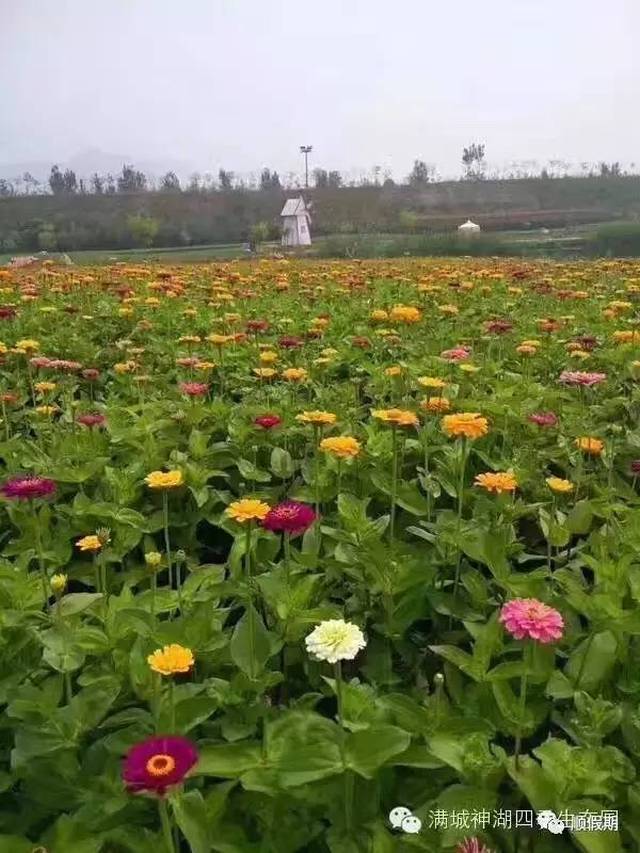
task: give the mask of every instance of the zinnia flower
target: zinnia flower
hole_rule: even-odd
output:
[[[418,419],[415,413],[406,410],[394,409],[388,409],[386,410],[372,410],[373,417],[384,422],[400,426],[414,426],[418,424]]]
[[[34,476],[26,476],[28,477],[14,478],[9,480],[2,485],[0,491],[4,497],[14,500],[32,500],[47,497],[55,493],[56,489],[56,484],[53,480],[46,478]]]
[[[494,852],[485,845],[476,837],[471,838],[466,838],[461,842],[458,843],[455,853],[492,853]]]
[[[226,514],[231,518],[240,523],[255,520],[263,520],[271,509],[268,504],[257,499],[246,499],[246,498],[230,503],[226,510]]]
[[[423,376],[417,378],[417,382],[423,387],[428,388],[438,389],[442,389],[446,387],[448,383],[440,378],[434,377]]]
[[[475,485],[479,486],[492,493],[501,494],[504,492],[512,492],[516,490],[518,484],[516,478],[512,472],[489,472],[480,474],[475,477]]]
[[[103,544],[97,535],[88,535],[75,542],[76,546],[83,552],[96,552],[101,549]]]
[[[469,358],[471,354],[469,347],[460,346],[455,348],[443,351],[440,355],[441,358],[448,361],[455,362],[464,360]]]
[[[544,644],[555,642],[563,636],[564,622],[561,613],[536,599],[530,598],[528,599],[515,599],[508,602],[501,609],[499,620],[513,637],[518,640],[529,638]]]
[[[323,621],[304,639],[307,650],[314,658],[334,663],[344,660],[352,660],[360,650],[365,649],[366,641],[362,632],[357,626],[340,619]]]
[[[573,491],[575,487],[569,480],[553,476],[546,478],[546,482],[551,490],[557,493],[567,493]]]
[[[280,425],[282,423],[282,419],[278,415],[268,413],[254,418],[254,424],[266,430],[269,430]]]
[[[282,371],[282,377],[287,381],[291,381],[296,382],[305,380],[308,376],[306,369],[302,368],[289,368]]]
[[[640,473],[640,459],[636,459],[638,460],[633,460],[630,464],[630,470],[633,475],[639,475]]]
[[[444,432],[451,437],[464,437],[472,439],[480,438],[488,433],[488,420],[479,413],[474,413],[464,412],[451,415],[447,415],[442,418],[441,424]]]
[[[76,422],[89,428],[105,426],[106,421],[105,416],[99,413],[88,413],[77,417]]]
[[[178,736],[161,736],[150,738],[131,747],[126,756],[122,772],[123,780],[129,790],[135,793],[150,791],[161,797],[172,787],[181,783],[196,764],[198,760],[198,753],[195,745],[188,739]]]
[[[337,437],[330,437],[323,439],[320,443],[320,450],[340,458],[355,458],[361,452],[361,445],[358,440],[350,436],[339,436]]]
[[[421,320],[422,314],[418,308],[412,306],[400,305],[395,305],[392,309],[389,315],[390,319],[394,322],[398,322],[406,324],[413,324],[417,323]]]
[[[166,645],[161,649],[157,649],[147,657],[147,661],[150,667],[153,671],[162,675],[170,675],[189,672],[194,665],[194,656],[191,649],[175,644]]]
[[[575,439],[575,446],[588,455],[598,456],[602,453],[604,446],[604,442],[598,438],[592,437],[580,437]]]
[[[145,477],[145,482],[149,488],[156,490],[164,490],[176,488],[182,485],[184,481],[182,472],[179,470],[172,470],[167,472],[157,471],[152,472]]]
[[[563,371],[560,375],[559,382],[565,385],[569,386],[592,387],[606,380],[608,374],[593,372],[571,371]]]
[[[451,401],[445,397],[430,397],[420,402],[420,408],[428,412],[441,414],[448,411],[451,407]]]
[[[330,425],[336,423],[337,417],[334,413],[318,410],[314,410],[312,411],[305,411],[296,416],[296,420],[303,423],[308,423],[316,425]]]
[[[528,416],[528,421],[542,427],[549,427],[557,425],[558,421],[558,417],[552,412],[541,412],[537,413],[533,413]]]
[[[209,384],[196,382],[183,382],[179,384],[179,390],[185,395],[193,397],[205,396],[209,390]]]
[[[271,508],[262,521],[262,527],[274,532],[286,532],[293,536],[301,535],[315,522],[316,515],[312,507],[306,504],[294,501],[285,501],[275,507]]]

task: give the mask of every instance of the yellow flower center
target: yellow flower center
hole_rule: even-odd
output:
[[[175,769],[176,765],[174,758],[170,755],[166,754],[156,754],[147,761],[146,769],[149,774],[155,777],[162,777],[168,775]]]

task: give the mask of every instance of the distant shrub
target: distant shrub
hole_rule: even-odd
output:
[[[640,222],[625,222],[603,225],[597,230],[590,242],[589,248],[590,254],[609,257],[640,257]]]

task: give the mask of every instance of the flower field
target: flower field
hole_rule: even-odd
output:
[[[0,853],[321,853],[622,851],[640,849],[640,497],[640,263],[616,261],[560,264],[501,260],[322,262],[277,260],[181,266],[42,267],[0,273],[0,702]],[[555,813],[545,829],[534,818],[543,809]]]

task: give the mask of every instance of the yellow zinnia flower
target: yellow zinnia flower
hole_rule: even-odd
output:
[[[598,456],[602,453],[604,446],[604,442],[598,438],[592,437],[580,437],[575,439],[575,446],[587,454]]]
[[[359,455],[361,448],[360,442],[356,439],[350,436],[339,436],[337,437],[331,437],[323,439],[320,443],[320,450],[330,454],[339,458],[354,458]]]
[[[270,505],[257,499],[249,499],[245,498],[233,502],[227,507],[226,514],[234,520],[240,523],[244,523],[248,521],[264,519],[270,509]]]
[[[479,413],[474,413],[465,412],[444,416],[441,423],[444,432],[451,437],[464,437],[472,439],[480,438],[488,433],[488,421]]]
[[[75,542],[76,546],[83,552],[96,552],[101,549],[103,544],[97,535],[88,535]]]
[[[320,410],[314,410],[312,411],[305,411],[296,416],[296,420],[303,423],[308,423],[316,425],[330,425],[335,423],[338,417],[333,413]]]
[[[184,673],[189,672],[194,665],[194,656],[191,650],[178,644],[170,644],[158,649],[147,657],[147,661],[150,667],[153,671],[162,675],[173,675],[177,673]]]
[[[301,381],[305,380],[308,376],[307,371],[303,368],[288,368],[283,371],[282,374],[283,379],[290,381]]]
[[[414,426],[418,424],[418,419],[415,413],[406,410],[394,409],[388,409],[386,410],[372,410],[373,417],[384,422],[402,426]]]
[[[567,493],[573,491],[575,487],[570,481],[559,477],[553,476],[546,478],[546,483],[551,490],[558,493]]]
[[[157,490],[163,490],[175,488],[181,486],[184,481],[183,474],[179,469],[166,472],[160,471],[154,471],[148,474],[145,478],[145,482],[149,488]]]
[[[518,486],[517,480],[512,472],[489,472],[480,474],[475,477],[475,484],[485,489],[486,491],[501,494],[504,492],[513,492]]]
[[[422,376],[417,379],[418,384],[425,388],[442,389],[446,387],[448,383],[440,378],[434,377]]]

